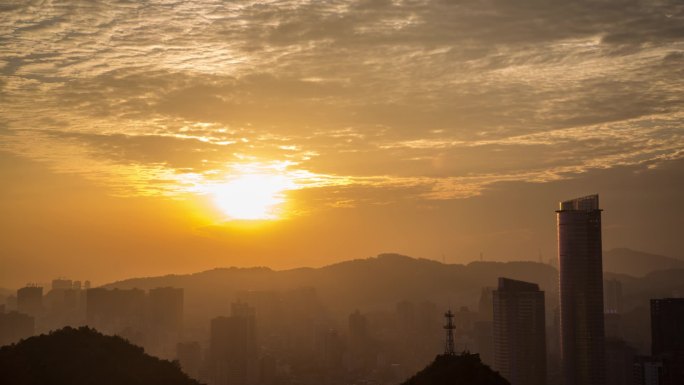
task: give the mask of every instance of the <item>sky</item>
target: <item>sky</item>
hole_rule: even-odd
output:
[[[459,263],[475,260],[547,260],[556,256],[555,210],[559,201],[596,192],[602,197],[604,248],[625,247],[684,258],[681,230],[684,220],[684,5],[679,1],[593,1],[490,0],[378,1],[0,1],[0,285],[8,288],[61,276],[101,283],[133,276],[194,272],[221,266],[270,266],[277,269],[321,265],[388,252]]]

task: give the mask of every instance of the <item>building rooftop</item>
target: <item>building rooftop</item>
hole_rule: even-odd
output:
[[[560,203],[559,211],[590,211],[599,210],[599,198],[598,194],[590,195],[561,202]]]
[[[498,291],[539,291],[539,287],[538,284],[517,280],[512,279],[508,278],[500,277],[498,280]]]

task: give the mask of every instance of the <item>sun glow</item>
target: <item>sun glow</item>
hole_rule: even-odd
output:
[[[228,217],[233,220],[273,220],[281,217],[281,206],[285,201],[285,191],[293,188],[293,182],[284,176],[262,173],[240,175],[224,184],[218,185],[213,189],[214,201],[218,208]]]

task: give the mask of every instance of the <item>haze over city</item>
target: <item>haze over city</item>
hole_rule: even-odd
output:
[[[69,345],[69,355],[44,359],[80,378],[137,378],[148,384],[268,385],[285,384],[441,385],[445,378],[471,384],[473,373],[490,385],[671,385],[684,374],[684,332],[676,328],[684,318],[684,199],[684,5],[677,1],[602,0],[589,2],[476,0],[72,1],[0,1],[0,362],[0,378],[41,380],[54,375],[31,354]],[[109,358],[77,367],[69,356],[91,359],[88,345]]]

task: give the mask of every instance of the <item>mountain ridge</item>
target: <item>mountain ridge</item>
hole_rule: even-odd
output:
[[[280,270],[276,270],[266,266],[258,266],[240,267],[234,266],[220,267],[184,274],[169,274],[160,276],[134,277],[115,281],[101,285],[101,287],[110,287],[125,286],[129,287],[131,282],[138,280],[163,279],[171,279],[183,277],[225,273],[231,272],[270,273],[288,273],[307,272],[324,269],[335,269],[344,268],[350,264],[359,263],[407,262],[407,261],[418,262],[424,265],[441,266],[455,266],[468,267],[480,264],[507,264],[526,263],[548,265],[530,260],[508,261],[481,261],[475,260],[464,263],[443,263],[436,260],[424,258],[417,258],[396,253],[381,253],[374,257],[358,258],[336,262],[319,267],[309,267],[305,266]],[[676,268],[684,268],[684,260],[676,258],[631,249],[622,247],[605,250],[603,254],[604,272],[640,277],[655,271]],[[626,260],[630,266],[618,266]]]

